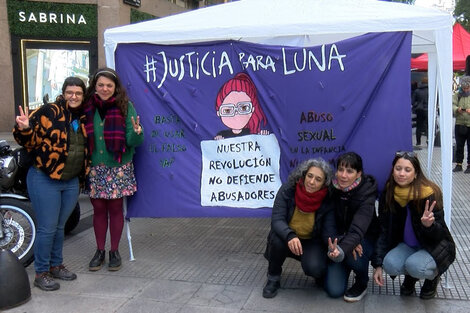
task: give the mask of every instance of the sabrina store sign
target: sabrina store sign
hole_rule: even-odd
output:
[[[39,23],[62,24],[87,24],[86,20],[84,16],[80,14],[69,14],[49,12],[31,12],[19,11],[18,14],[18,19],[20,22],[33,23]]]
[[[29,38],[33,37],[54,38],[95,38],[97,35],[97,6],[93,4],[86,4],[26,1],[7,0],[8,20],[11,34],[16,36]]]

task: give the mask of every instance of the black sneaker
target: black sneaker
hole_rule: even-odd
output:
[[[461,172],[463,170],[462,165],[457,164],[453,170],[453,172]]]
[[[400,295],[405,296],[411,296],[415,291],[415,285],[418,280],[418,279],[408,275],[405,275],[404,281],[400,287]]]
[[[280,281],[278,280],[269,280],[268,278],[268,280],[265,287],[263,289],[263,297],[266,298],[272,298],[276,296],[280,287]]]
[[[469,174],[470,172],[470,165],[467,165],[467,167],[465,171],[464,172],[464,173]]]
[[[42,272],[44,273],[37,274],[34,281],[34,286],[35,286],[45,291],[52,291],[57,290],[60,288],[60,284],[56,282],[55,282],[53,278],[49,272]]]
[[[366,295],[367,291],[367,285],[364,286],[363,284],[357,282],[352,285],[352,287],[347,290],[344,295],[344,300],[347,302],[355,302],[359,301]]]
[[[69,281],[74,280],[77,278],[77,275],[74,273],[70,271],[63,265],[58,265],[60,266],[52,267],[50,268],[50,272],[52,276],[52,277],[57,278],[63,280]]]
[[[438,275],[432,280],[430,280],[426,279],[421,289],[420,296],[420,298],[425,300],[434,298],[436,296],[437,292],[437,287],[440,280],[440,276]]]
[[[325,276],[320,276],[322,277],[315,278],[315,282],[316,286],[320,288],[324,288],[325,284]]]

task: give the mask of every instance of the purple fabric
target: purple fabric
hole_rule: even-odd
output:
[[[256,44],[237,41],[229,41],[170,46],[139,43],[118,45],[115,56],[117,71],[138,113],[145,132],[145,141],[137,150],[134,159],[138,189],[137,193],[129,199],[128,217],[270,217],[272,204],[257,208],[246,206],[246,198],[264,198],[273,202],[277,190],[265,188],[264,180],[277,179],[275,165],[279,168],[279,181],[285,182],[289,172],[303,160],[319,156],[332,163],[339,154],[349,151],[359,152],[363,158],[365,172],[374,175],[382,189],[396,150],[411,150],[410,60],[411,50],[411,32],[388,32],[384,33],[370,33],[342,41],[313,47],[293,47]],[[241,156],[247,146],[247,137],[254,145],[258,135],[243,136],[229,128],[226,119],[220,114],[235,114],[237,118],[261,112],[266,118],[261,125],[261,131],[269,131],[277,141],[279,156],[275,158],[264,150],[252,151],[256,157]],[[220,88],[240,72],[248,74],[256,88],[257,101],[226,100],[224,109],[216,108],[216,101]],[[238,136],[216,142],[224,148],[208,158],[201,147],[207,142],[213,141],[222,130]],[[201,201],[204,183],[221,190],[209,198],[215,205],[207,205]],[[209,176],[208,181],[203,181],[206,162],[222,175]],[[266,165],[266,175],[261,177],[262,182],[254,182],[258,177],[250,174]],[[223,173],[245,165],[246,170],[238,169],[238,174],[220,180]],[[221,161],[228,150],[233,154],[233,162]],[[229,206],[219,199],[234,198],[237,205]],[[229,192],[228,187],[233,188],[236,181],[238,190]],[[240,152],[240,159],[236,159],[237,148]]]
[[[417,239],[411,223],[411,214],[408,204],[407,206],[407,215],[405,223],[404,232],[403,237],[404,235],[404,242],[409,246],[415,248],[415,247],[419,247],[420,245]]]

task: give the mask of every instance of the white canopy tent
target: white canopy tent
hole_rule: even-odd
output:
[[[429,137],[434,138],[436,110],[436,97],[439,96],[440,110],[439,120],[441,141],[442,185],[446,215],[446,221],[450,227],[452,184],[452,113],[451,109],[452,81],[452,29],[453,19],[449,14],[430,8],[426,8],[397,3],[372,0],[241,0],[140,23],[109,29],[104,32],[106,58],[108,66],[114,68],[114,53],[118,43],[134,43],[138,42],[169,45],[226,40],[237,40],[265,44],[296,46],[311,46],[331,43],[370,32],[412,31],[412,53],[428,53],[429,57],[428,75],[429,79]],[[432,146],[428,150],[428,171],[431,171]]]

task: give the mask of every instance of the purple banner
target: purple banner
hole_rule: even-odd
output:
[[[373,33],[334,43],[311,47],[274,46],[231,41],[187,45],[119,44],[116,51],[116,68],[141,119],[145,132],[145,142],[137,150],[134,160],[138,186],[138,192],[128,200],[128,217],[254,217],[269,216],[276,192],[291,170],[301,161],[313,157],[321,157],[332,162],[340,153],[353,150],[363,156],[365,172],[374,175],[382,188],[388,174],[395,150],[411,150],[410,64],[411,36],[410,32],[391,32],[387,33]]]

